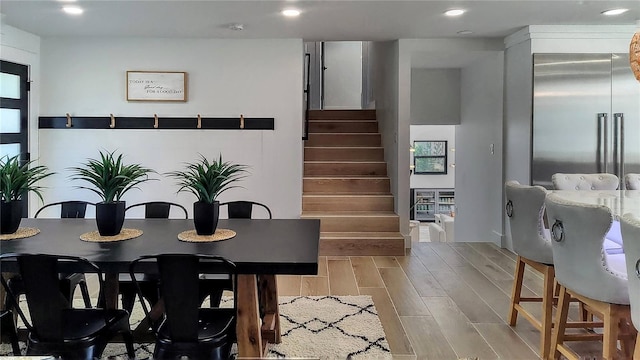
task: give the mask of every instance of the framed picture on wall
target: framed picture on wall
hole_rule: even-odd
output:
[[[444,140],[438,141],[415,140],[414,143],[414,174],[447,174],[447,141]]]
[[[178,102],[187,102],[187,72],[163,71],[127,71],[126,76],[126,81],[127,85],[126,92],[127,101],[155,101]]]

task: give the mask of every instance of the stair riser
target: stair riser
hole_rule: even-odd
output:
[[[304,155],[305,161],[384,161],[384,153],[382,148],[372,149],[360,149],[356,148],[350,149],[315,148],[314,148],[305,148]]]
[[[304,163],[304,175],[309,176],[328,175],[326,176],[341,175],[358,175],[383,176],[387,175],[386,163],[383,162],[379,163]]]
[[[378,129],[377,122],[373,121],[339,121],[333,122],[317,121],[310,121],[309,126],[309,132],[312,133],[377,133]]]
[[[356,197],[344,196],[340,197],[336,196],[317,197],[303,196],[303,201],[302,205],[303,211],[394,211],[394,201],[392,196],[364,196]]]
[[[326,146],[355,147],[360,146],[373,147],[377,147],[381,146],[381,139],[380,134],[309,134],[309,138],[306,142],[305,146]]]
[[[354,216],[338,216],[336,217],[321,217],[320,231],[333,232],[356,232],[365,230],[368,232],[397,232],[399,228],[399,216],[380,216],[370,217],[364,216],[360,217]]]
[[[337,238],[325,239],[320,238],[319,252],[320,256],[374,256],[378,255],[383,256],[400,256],[404,255],[404,239],[335,239]]]
[[[309,110],[309,119],[312,120],[376,120],[376,114],[375,110]]]
[[[352,179],[348,178],[338,179],[323,179],[305,178],[303,181],[303,193],[351,193],[355,194],[362,193],[371,193],[388,194],[390,191],[390,182],[388,178],[384,179]]]

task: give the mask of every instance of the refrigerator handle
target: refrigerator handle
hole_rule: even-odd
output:
[[[608,152],[608,134],[607,117],[607,113],[597,113],[597,149],[596,153],[597,159],[596,158],[597,170],[600,173],[604,173],[608,172],[607,166]]]
[[[616,113],[613,114],[616,127],[616,131],[618,132],[617,136],[619,144],[618,149],[618,158],[616,159],[617,165],[619,169],[619,178],[622,182],[625,174],[624,164],[625,164],[624,156],[625,152],[625,148],[624,133],[625,135],[624,126],[624,113]]]
[[[618,179],[621,179],[619,163],[619,156],[620,152],[619,143],[620,145],[619,136],[620,133],[619,128],[619,123],[617,114],[613,114],[613,126],[612,131],[613,129],[612,150],[613,152],[612,157],[612,161],[613,169],[612,173],[618,177]]]

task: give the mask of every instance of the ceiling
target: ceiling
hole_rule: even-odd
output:
[[[503,0],[443,1],[418,0],[368,1],[363,0],[349,1],[328,0],[302,1],[241,1],[144,0],[140,1],[116,0],[80,0],[73,3],[57,1],[2,0],[0,4],[1,22],[46,38],[57,36],[67,37],[90,36],[192,38],[301,38],[307,41],[328,40],[384,40],[418,38],[485,37],[504,37],[527,25],[636,25],[640,19],[640,1],[599,0],[595,1],[536,0],[514,1]],[[78,16],[67,15],[60,10],[65,4],[83,7],[84,13]],[[285,18],[279,13],[283,8],[297,7],[303,13],[295,19]],[[617,7],[629,8],[627,13],[617,16],[603,16],[601,11]],[[454,18],[445,17],[442,12],[452,8],[460,8],[468,10],[464,15]],[[243,23],[244,31],[229,30],[229,24]],[[458,35],[461,30],[471,30],[474,34]]]

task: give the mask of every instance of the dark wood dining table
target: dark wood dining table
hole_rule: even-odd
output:
[[[276,274],[292,274],[296,275],[317,274],[320,221],[311,219],[272,219],[268,220],[220,219],[218,228],[235,230],[236,235],[233,239],[211,242],[185,242],[178,240],[177,236],[180,232],[193,229],[193,220],[139,219],[125,220],[124,228],[142,229],[143,234],[138,238],[114,242],[88,242],[79,239],[81,234],[96,230],[95,219],[23,219],[20,226],[38,228],[40,233],[29,238],[0,241],[0,253],[36,253],[79,256],[96,263],[105,274],[107,307],[117,307],[118,273],[128,273],[129,262],[143,255],[170,253],[213,254],[225,257],[236,264],[238,273],[238,304],[237,337],[239,357],[263,357],[267,342],[280,342],[280,331]],[[17,271],[17,264],[5,263],[2,272]],[[264,308],[264,317],[260,317],[259,308]],[[262,291],[258,297],[258,286]]]

